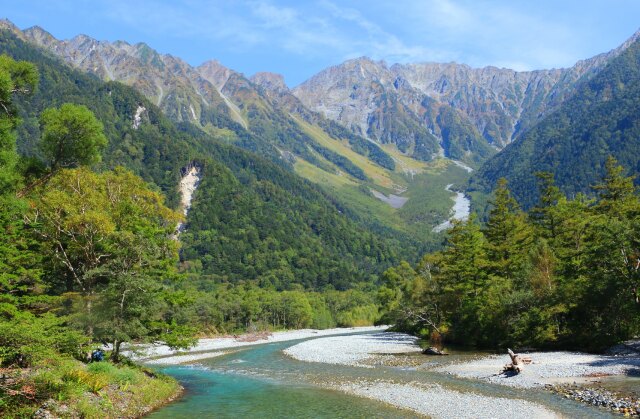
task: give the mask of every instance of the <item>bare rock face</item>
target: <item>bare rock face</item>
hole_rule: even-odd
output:
[[[416,129],[411,120],[435,136],[447,153],[447,133],[452,130],[467,131],[462,142],[476,141],[476,146],[461,147],[463,152],[478,153],[474,148],[484,149],[480,136],[495,148],[502,148],[571,95],[577,85],[598,72],[609,60],[622,52],[640,35],[640,30],[616,50],[577,63],[572,68],[521,72],[497,67],[474,68],[461,64],[423,63],[387,66],[384,62],[376,62],[366,58],[360,58],[326,69],[293,89],[293,93],[310,109],[320,113],[359,134],[381,142],[397,142],[401,149],[405,136],[392,133],[399,128],[385,123],[384,119],[401,117],[402,125]],[[442,108],[450,115],[448,124],[441,121]]]
[[[224,113],[228,113],[225,103],[214,85],[202,77],[196,70],[180,59],[169,55],[162,55],[143,43],[132,45],[122,41],[113,42],[99,41],[85,35],[79,35],[69,40],[58,40],[41,28],[33,27],[21,32],[22,38],[47,49],[57,55],[76,68],[95,74],[104,80],[116,80],[134,87],[162,109],[170,118],[181,121],[199,122],[202,108],[212,106]]]
[[[249,79],[255,84],[262,87],[268,91],[283,92],[289,92],[289,89],[286,84],[283,76],[279,74],[268,72],[259,72]]]
[[[494,151],[464,114],[447,103],[440,102],[412,84],[411,80],[395,70],[396,66],[390,68],[383,62],[376,62],[366,58],[359,58],[324,70],[293,90],[294,94],[309,108],[341,124],[358,134],[380,143],[393,143],[404,153],[422,160],[428,160],[442,154],[474,164],[491,155]]]
[[[231,76],[233,74],[237,74],[234,71],[222,65],[219,61],[215,60],[211,60],[204,63],[195,69],[202,77],[210,82],[220,91],[224,88],[224,86]]]

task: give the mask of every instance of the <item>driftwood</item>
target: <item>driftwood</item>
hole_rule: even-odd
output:
[[[524,357],[518,354],[516,354],[510,349],[508,349],[508,353],[511,359],[511,364],[506,364],[503,368],[503,373],[509,372],[513,373],[518,374],[524,369],[524,366],[532,363],[531,357]]]

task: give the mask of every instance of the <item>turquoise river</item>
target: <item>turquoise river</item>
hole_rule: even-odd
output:
[[[397,418],[420,417],[410,411],[402,410],[371,400],[348,395],[338,391],[327,389],[330,384],[349,382],[361,379],[371,380],[375,379],[392,380],[399,383],[410,382],[436,383],[448,389],[497,397],[517,398],[541,404],[565,417],[578,418],[600,418],[613,416],[606,411],[580,404],[542,390],[533,389],[515,389],[474,380],[458,378],[445,374],[411,368],[379,366],[366,368],[303,362],[292,359],[283,353],[284,349],[302,341],[298,340],[250,346],[220,357],[199,361],[193,365],[166,366],[159,370],[178,379],[186,389],[184,396],[177,401],[149,415],[153,419],[167,418]],[[447,361],[468,358],[478,353],[454,351]],[[456,417],[456,413],[452,412],[451,417]]]

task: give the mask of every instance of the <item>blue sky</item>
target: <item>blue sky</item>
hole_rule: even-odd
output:
[[[475,67],[489,65],[524,70],[570,66],[577,61],[614,48],[640,28],[640,0],[512,0],[508,1],[456,0],[222,0],[0,0],[0,13],[23,29],[35,25],[41,26],[58,38],[66,39],[82,33],[101,40],[124,40],[131,43],[145,42],[158,51],[178,56],[195,66],[209,59],[216,59],[227,66],[249,76],[258,71],[270,71],[283,74],[288,84],[293,87],[326,67],[354,57],[365,56],[391,63],[422,62],[426,61],[466,63]]]

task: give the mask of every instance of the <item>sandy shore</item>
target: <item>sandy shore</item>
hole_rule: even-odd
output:
[[[514,376],[509,376],[499,373],[504,365],[508,363],[509,359],[507,355],[495,355],[468,362],[446,365],[434,368],[435,371],[448,373],[465,378],[481,379],[490,382],[503,385],[523,388],[542,387],[549,384],[578,381],[585,378],[607,375],[620,375],[634,369],[640,369],[640,357],[622,356],[608,356],[566,352],[534,352],[525,354],[532,359],[533,363],[526,366],[523,372]]]
[[[343,334],[385,330],[388,326],[339,328],[320,330],[310,329],[276,332],[263,339],[252,341],[243,340],[243,335],[238,338],[231,337],[204,339],[200,339],[196,345],[187,351],[175,351],[164,345],[143,345],[127,350],[124,354],[138,361],[156,364],[181,364],[214,357],[224,355],[227,350],[261,344],[327,336]]]

